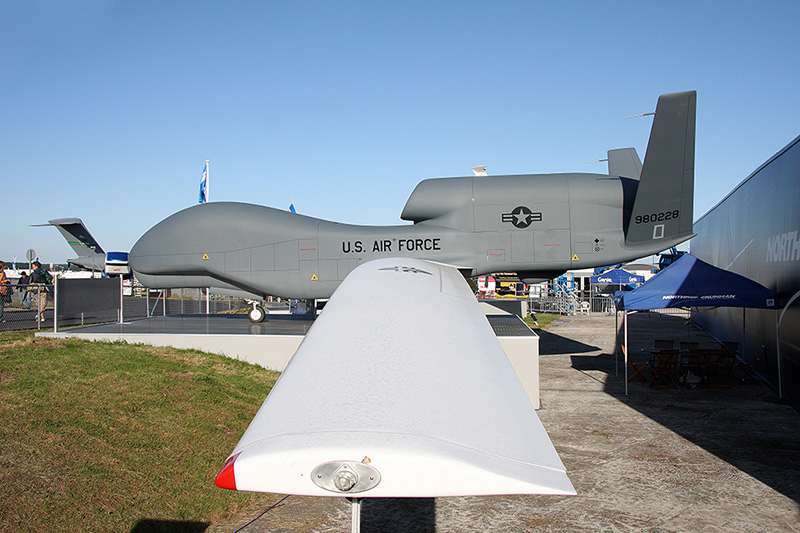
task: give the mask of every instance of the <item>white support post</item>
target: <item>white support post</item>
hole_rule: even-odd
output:
[[[351,533],[360,533],[361,506],[361,498],[348,498],[351,502]]]
[[[782,314],[779,315],[776,310],[776,349],[777,367],[778,389],[778,395],[779,399],[783,399],[782,390],[782,383],[781,360],[781,346],[780,329],[780,325],[782,318]]]
[[[624,355],[624,364],[625,370],[624,374],[625,386],[625,395],[628,396],[628,353],[629,349],[628,342],[628,312],[626,309],[624,317],[624,343],[623,347]]]
[[[619,342],[619,314],[615,307],[615,354],[614,352],[615,358],[615,377],[619,376],[618,368]]]
[[[58,324],[57,326],[58,318],[58,278],[54,276],[53,283],[53,299],[54,305],[53,328],[53,332],[56,333],[58,332]]]

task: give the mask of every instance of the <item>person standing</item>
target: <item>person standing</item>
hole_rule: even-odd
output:
[[[28,289],[28,285],[30,282],[30,276],[23,270],[17,284],[22,294],[21,302],[24,309],[29,309],[31,304],[30,303],[30,292]]]
[[[4,271],[5,265],[4,261],[0,261],[0,322],[6,322],[3,313],[5,304],[10,303],[13,290],[12,286]]]
[[[47,301],[47,296],[50,288],[46,286],[53,284],[53,277],[44,269],[39,261],[34,261],[32,265],[35,269],[31,274],[31,278],[30,282],[35,285],[39,285],[37,299],[37,322],[43,322]]]

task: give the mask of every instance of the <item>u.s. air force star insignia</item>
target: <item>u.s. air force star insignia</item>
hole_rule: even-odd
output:
[[[529,227],[533,221],[542,221],[542,213],[533,213],[528,207],[522,206],[518,206],[509,213],[502,213],[502,222],[510,222],[517,228],[523,229]]]

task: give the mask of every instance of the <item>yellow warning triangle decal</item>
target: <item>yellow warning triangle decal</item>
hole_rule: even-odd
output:
[[[311,278],[312,281],[318,281],[318,278],[316,274],[313,274]]]
[[[209,257],[207,253],[204,253],[203,258],[202,256],[202,260],[209,260]]]
[[[576,261],[579,260],[579,256],[578,258],[577,254],[574,254],[572,258],[572,261]]]

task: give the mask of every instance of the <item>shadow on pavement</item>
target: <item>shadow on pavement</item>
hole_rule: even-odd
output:
[[[644,415],[800,504],[800,414],[790,406],[771,402],[775,395],[771,389],[761,382],[742,383],[733,378],[730,388],[683,388],[657,389],[649,387],[649,382],[634,381],[628,382],[628,396],[624,391],[624,364],[622,356],[619,357],[619,376],[615,376],[615,358],[613,354],[580,355],[580,351],[571,357],[572,367],[580,371],[598,371],[606,374],[604,391]],[[710,345],[716,342],[699,330],[690,331],[693,339]],[[636,360],[644,360],[639,344],[647,342],[641,338],[635,341],[631,339],[631,353],[637,353]],[[686,335],[686,322],[677,319],[669,325],[678,327],[671,334]],[[663,329],[644,332],[650,335],[650,344],[657,335],[668,339]],[[648,369],[643,372],[649,381]]]
[[[361,531],[365,533],[380,532],[392,533],[397,532],[412,532],[423,533],[436,531],[436,500],[432,498],[366,498],[362,500],[361,519]]]
[[[540,355],[560,355],[582,353],[593,352],[601,349],[598,347],[587,344],[552,333],[546,330],[537,330],[536,332],[540,339],[539,347],[540,351]]]

